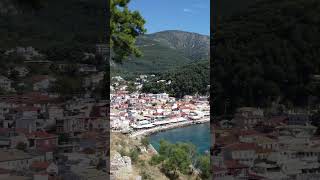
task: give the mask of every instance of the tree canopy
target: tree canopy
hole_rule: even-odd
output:
[[[183,174],[188,174],[191,170],[190,165],[192,165],[192,161],[196,156],[196,148],[193,144],[187,143],[182,143],[172,144],[164,140],[161,140],[160,143],[159,155],[157,155],[153,156],[150,162],[151,165],[155,165],[161,163],[161,167],[163,171],[169,178],[173,179],[177,179],[179,176],[179,172]]]
[[[217,114],[222,114],[224,111],[224,106],[229,98],[230,104],[227,108],[227,112],[231,113],[238,107],[244,106],[269,107],[275,102],[288,106],[301,107],[306,107],[309,103],[309,97],[316,96],[319,104],[319,83],[315,82],[314,75],[320,74],[319,48],[319,27],[320,17],[318,12],[320,9],[320,2],[312,0],[286,0],[282,1],[262,0],[251,6],[244,12],[238,13],[220,20],[217,24],[217,30],[213,38],[214,55],[213,78],[215,83],[213,86],[215,102],[215,107],[213,110]]]
[[[135,46],[136,38],[140,35],[146,32],[146,30],[144,27],[145,21],[138,11],[133,11],[129,10],[128,5],[131,0],[111,0],[110,5],[111,9],[110,10],[111,15],[110,24],[110,36],[111,34],[110,43],[112,51],[112,59],[116,62],[120,63],[131,55],[140,56],[142,55],[139,49]]]
[[[210,71],[209,62],[205,60],[204,61],[189,64],[160,74],[153,79],[143,85],[142,92],[151,93],[161,93],[165,92],[175,97],[180,98],[186,95],[192,95],[197,94],[204,95],[209,92]],[[166,80],[166,82],[157,82],[160,80]]]

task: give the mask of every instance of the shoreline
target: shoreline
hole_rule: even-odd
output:
[[[172,129],[180,128],[192,125],[200,124],[204,124],[205,123],[210,122],[210,118],[205,118],[205,119],[194,121],[190,121],[178,123],[168,125],[164,126],[160,126],[153,128],[145,130],[138,131],[133,133],[129,135],[129,137],[134,138],[140,138],[145,136],[149,136],[155,133],[156,133]]]
[[[150,146],[148,147],[153,153],[158,154],[160,154],[158,152],[151,143],[147,146]]]

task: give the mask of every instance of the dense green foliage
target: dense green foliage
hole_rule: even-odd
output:
[[[192,165],[192,161],[196,156],[196,148],[194,145],[186,143],[182,143],[172,144],[164,140],[161,140],[160,143],[159,155],[154,155],[150,161],[151,166],[152,165],[156,165],[161,163],[161,167],[164,173],[171,179],[176,179],[180,176],[178,172],[185,174],[187,174],[191,172],[191,170],[190,166]]]
[[[156,93],[161,93],[166,92],[175,97],[181,98],[185,95],[193,95],[197,93],[203,95],[208,93],[209,91],[208,85],[210,84],[210,69],[208,61],[204,61],[197,63],[193,63],[162,74],[144,85],[141,92]],[[159,80],[166,80],[167,82],[156,82]],[[167,81],[172,81],[169,85]]]
[[[242,106],[256,106],[265,107],[270,106],[272,102],[276,102],[290,106],[298,106],[303,107],[319,101],[319,85],[313,81],[312,76],[320,73],[320,62],[319,58],[320,52],[320,33],[320,17],[319,13],[320,7],[320,2],[313,0],[286,0],[282,1],[264,0],[257,3],[251,6],[245,11],[223,19],[218,22],[216,31],[213,38],[214,53],[213,78],[215,83],[213,87],[215,94],[215,107],[213,110],[218,114],[223,114],[225,103],[229,98],[230,102],[227,112],[232,113],[235,108]],[[310,96],[316,97],[313,102],[310,102]]]
[[[211,179],[211,172],[210,159],[210,155],[202,155],[200,156],[199,156],[197,160],[196,167],[200,170],[201,174],[200,175],[203,180],[207,180]]]
[[[129,10],[128,6],[129,0],[110,0],[110,11],[111,15],[110,22],[110,32],[111,36],[110,41],[111,47],[114,53],[111,58],[117,62],[121,62],[132,54],[136,56],[140,56],[142,55],[139,49],[135,46],[136,38],[142,34],[146,31],[144,27],[145,21],[142,17],[138,11],[133,11]]]
[[[179,173],[187,174],[191,172],[191,165],[200,170],[200,175],[201,179],[210,179],[211,175],[210,156],[208,155],[200,155],[196,153],[196,148],[194,145],[187,143],[182,143],[172,144],[164,140],[160,140],[160,145],[159,154],[152,157],[149,163],[154,166],[155,165],[161,165],[162,169],[167,176],[172,179],[176,179],[179,177]]]
[[[21,5],[31,7],[32,9],[36,9],[37,10],[42,8],[46,6],[48,2],[48,0],[15,0],[18,5]]]
[[[249,6],[260,0],[246,0],[242,1],[234,0],[224,0],[222,1],[218,1],[214,2],[215,8],[214,7],[215,12],[214,12],[219,21],[223,19],[219,19],[222,17],[230,16],[236,13],[238,13],[246,11]]]
[[[74,0],[62,1],[64,0],[50,0],[40,1],[34,0],[30,1],[24,0],[16,0],[21,3],[16,6],[18,10],[18,14],[5,16],[0,16],[0,39],[1,37],[0,49],[7,49],[19,46],[25,47],[28,46],[32,46],[47,55],[48,60],[61,61],[69,60],[78,61],[84,52],[94,52],[95,44],[104,41],[105,25],[104,2],[99,0],[84,1]],[[30,10],[29,5],[42,8],[34,8]]]
[[[139,150],[136,148],[132,149],[131,149],[129,153],[129,156],[133,162],[134,163],[136,163],[139,159]]]

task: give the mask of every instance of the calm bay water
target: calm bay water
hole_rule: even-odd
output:
[[[209,151],[210,147],[211,140],[210,139],[210,125],[209,123],[206,123],[202,124],[198,124],[180,128],[174,129],[169,130],[157,133],[150,136],[150,141],[156,150],[160,149],[159,148],[159,143],[161,139],[167,140],[168,141],[172,143],[183,142],[189,142],[193,144],[197,147],[197,151],[200,153],[205,153],[203,152]]]

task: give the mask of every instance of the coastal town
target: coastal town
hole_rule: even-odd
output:
[[[303,110],[286,110],[281,112],[271,111],[267,111],[259,108],[247,107],[238,108],[232,120],[223,119],[219,121],[215,121],[211,129],[214,142],[214,147],[212,152],[213,178],[218,180],[251,179],[275,179],[280,180],[303,179],[320,179],[320,166],[319,162],[320,148],[320,141],[318,128],[311,122],[315,121],[311,117],[314,112]]]
[[[95,53],[84,52],[82,58],[78,63],[63,61],[49,61],[44,54],[32,47],[18,47],[2,51],[1,59],[16,59],[2,67],[0,80],[0,178],[10,180],[29,180],[96,179],[109,179],[108,169],[109,163],[107,155],[109,151],[107,143],[111,133],[121,133],[127,138],[136,140],[154,133],[174,128],[209,122],[210,111],[208,97],[198,95],[188,96],[178,99],[164,93],[155,94],[143,93],[140,90],[149,77],[154,77],[154,75],[138,75],[134,82],[126,80],[119,76],[112,76],[110,90],[110,101],[98,94],[103,90],[105,69],[91,63],[86,63],[94,60],[106,54],[108,49],[104,44],[96,44]],[[114,174],[132,171],[131,158],[117,153],[110,160],[111,179]],[[157,152],[151,145],[140,152],[148,151]],[[134,92],[127,87],[134,83]],[[158,83],[170,83],[170,80],[162,80]],[[70,75],[75,77],[68,81]],[[116,177],[112,179],[122,179]]]
[[[100,86],[106,71],[92,64],[80,63],[72,63],[67,61],[55,62],[46,59],[46,55],[41,53],[32,47],[17,47],[4,51],[1,55],[2,59],[11,59],[6,65],[1,67],[0,86],[1,91],[0,102],[0,179],[15,180],[53,180],[72,179],[76,180],[85,179],[108,179],[106,168],[107,139],[109,138],[107,118],[108,101],[98,97],[95,90]],[[80,77],[79,89],[84,89],[81,93],[70,94],[69,90],[73,86],[66,86],[71,83],[60,76],[70,73],[70,69]],[[88,58],[94,59],[106,49],[103,44],[96,44],[96,53],[83,53],[83,62]]]
[[[135,79],[134,86],[134,90],[131,92],[128,91],[128,84],[130,83],[120,76],[115,76],[111,78],[110,111],[110,123],[111,133],[119,133],[124,134],[127,138],[136,140],[161,131],[202,123],[208,123],[210,120],[210,108],[208,98],[207,96],[185,96],[181,99],[171,97],[166,93],[153,94],[149,93],[143,93],[139,91],[145,82],[148,82],[148,77],[151,77],[155,75],[140,75]],[[126,156],[122,157],[117,153],[113,156],[111,156],[111,165],[110,169],[111,173],[111,177],[119,177],[119,171],[123,173],[123,169],[130,172],[132,171],[130,158]],[[160,80],[159,83],[167,83],[171,80]],[[156,151],[150,144],[150,149],[156,153]],[[111,144],[113,140],[111,137]]]
[[[126,91],[127,83],[124,79],[119,76],[112,78],[117,82],[113,83],[117,86],[110,88],[113,90],[110,95],[111,99],[110,122],[111,130],[115,132],[120,132],[128,134],[132,137],[146,135],[168,129],[178,127],[199,123],[210,122],[210,110],[208,97],[204,96],[190,96],[188,95],[181,99],[178,99],[171,97],[166,93],[152,94],[135,92],[131,93]],[[136,89],[140,88],[144,81],[147,81],[147,75],[142,75],[138,78],[136,78]]]

